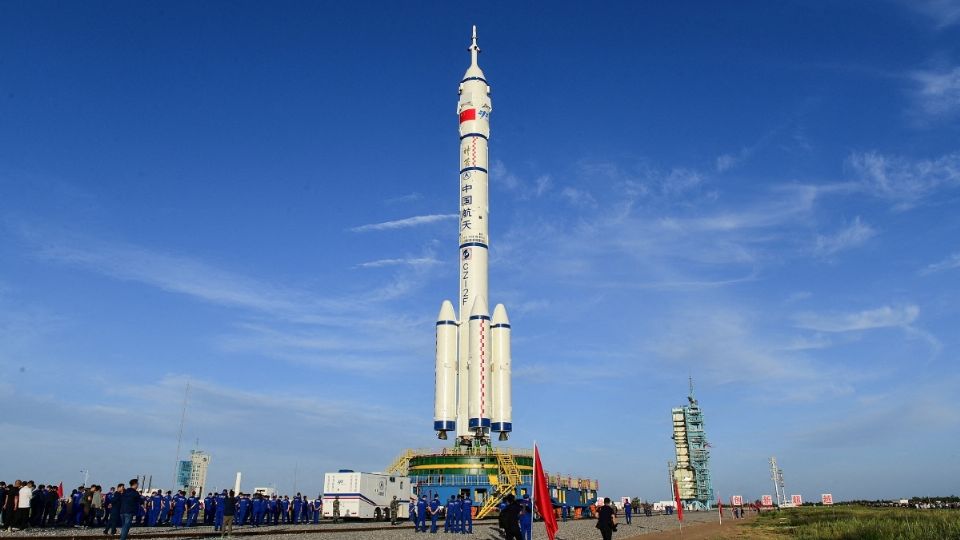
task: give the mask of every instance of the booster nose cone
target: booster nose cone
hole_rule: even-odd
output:
[[[449,321],[456,320],[456,315],[452,303],[448,300],[444,300],[441,306],[438,317],[437,321]]]
[[[475,316],[488,316],[488,310],[487,305],[482,295],[477,297],[471,310],[470,314],[472,319]]]
[[[492,317],[492,325],[503,324],[509,324],[509,319],[507,315],[507,312],[503,304],[499,304],[495,306],[494,311]]]

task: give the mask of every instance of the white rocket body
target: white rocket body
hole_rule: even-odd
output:
[[[506,404],[506,410],[510,411],[509,330],[506,335],[506,381],[501,389],[493,378],[493,366],[498,365],[497,355],[503,356],[503,346],[498,353],[491,341],[491,323],[485,300],[488,296],[488,191],[488,142],[490,131],[489,120],[492,109],[489,86],[477,62],[479,53],[474,26],[470,65],[460,83],[458,109],[460,142],[459,237],[458,257],[460,293],[456,300],[458,318],[454,324],[445,309],[449,302],[444,303],[437,325],[436,388],[434,426],[442,438],[455,428],[459,441],[486,439],[493,425],[491,421],[495,403]],[[449,362],[451,328],[456,328],[455,418],[450,426],[449,400],[451,393]],[[506,433],[512,430],[509,411],[504,420],[502,415],[495,431]]]

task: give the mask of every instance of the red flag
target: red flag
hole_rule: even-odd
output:
[[[476,109],[466,109],[460,113],[459,118],[459,123],[463,123],[467,121],[476,119]]]
[[[61,481],[58,486],[58,499],[62,499],[64,491],[63,490],[63,485]]]
[[[537,446],[535,444],[534,483],[534,503],[543,520],[548,538],[554,540],[558,527],[546,479],[540,458]]]
[[[678,520],[682,522],[683,518],[683,509],[680,497],[678,484],[675,478],[674,483],[674,495],[677,507]]]

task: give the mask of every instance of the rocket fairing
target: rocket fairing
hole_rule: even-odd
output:
[[[456,430],[459,445],[488,442],[490,430],[500,432],[502,441],[512,429],[510,393],[510,347],[509,324],[502,304],[495,311],[495,319],[502,315],[502,321],[491,323],[486,301],[488,297],[488,141],[490,133],[491,90],[478,63],[479,49],[474,25],[470,51],[471,63],[459,85],[458,115],[460,141],[459,182],[459,294],[456,301],[459,318],[454,320],[452,303],[444,301],[437,324],[436,375],[434,428],[442,440],[448,431]],[[451,373],[451,354],[455,355],[454,373]],[[451,398],[454,404],[451,412]]]

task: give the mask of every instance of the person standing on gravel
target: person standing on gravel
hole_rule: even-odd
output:
[[[517,502],[513,494],[509,494],[505,499],[506,504],[500,512],[500,516],[504,532],[505,540],[522,540],[522,535],[520,525],[520,514],[522,510],[521,504]]]
[[[230,490],[228,495],[223,500],[223,524],[221,528],[221,539],[223,536],[224,531],[229,538],[232,535],[234,520],[237,510],[237,501],[234,490]]]
[[[221,496],[220,492],[214,496],[214,504],[215,508],[213,522],[215,532],[220,531],[222,532],[224,519],[224,502],[226,495],[226,489]]]
[[[602,538],[602,540],[612,540],[612,534],[616,529],[615,515],[610,503],[610,498],[604,498],[604,504],[597,510],[597,519],[596,528],[600,530]]]
[[[109,514],[106,518],[106,524],[103,533],[111,536],[117,534],[117,527],[122,525],[121,518],[121,501],[124,490],[124,484],[120,483],[116,488],[111,499],[109,506]]]
[[[426,532],[426,523],[427,505],[426,496],[421,495],[419,500],[417,504],[417,511],[416,513],[417,517],[416,526],[415,528],[417,532]]]
[[[465,495],[461,503],[461,511],[462,517],[460,521],[460,532],[463,534],[473,534],[473,515],[472,510],[473,502],[469,495]]]
[[[129,483],[129,488],[125,489],[119,498],[120,507],[121,531],[119,540],[127,540],[128,533],[133,521],[133,518],[141,504],[141,497],[138,488],[139,483],[138,479],[131,479]]]
[[[391,525],[397,525],[397,519],[399,511],[399,502],[396,496],[393,496],[390,505],[390,511]]]

